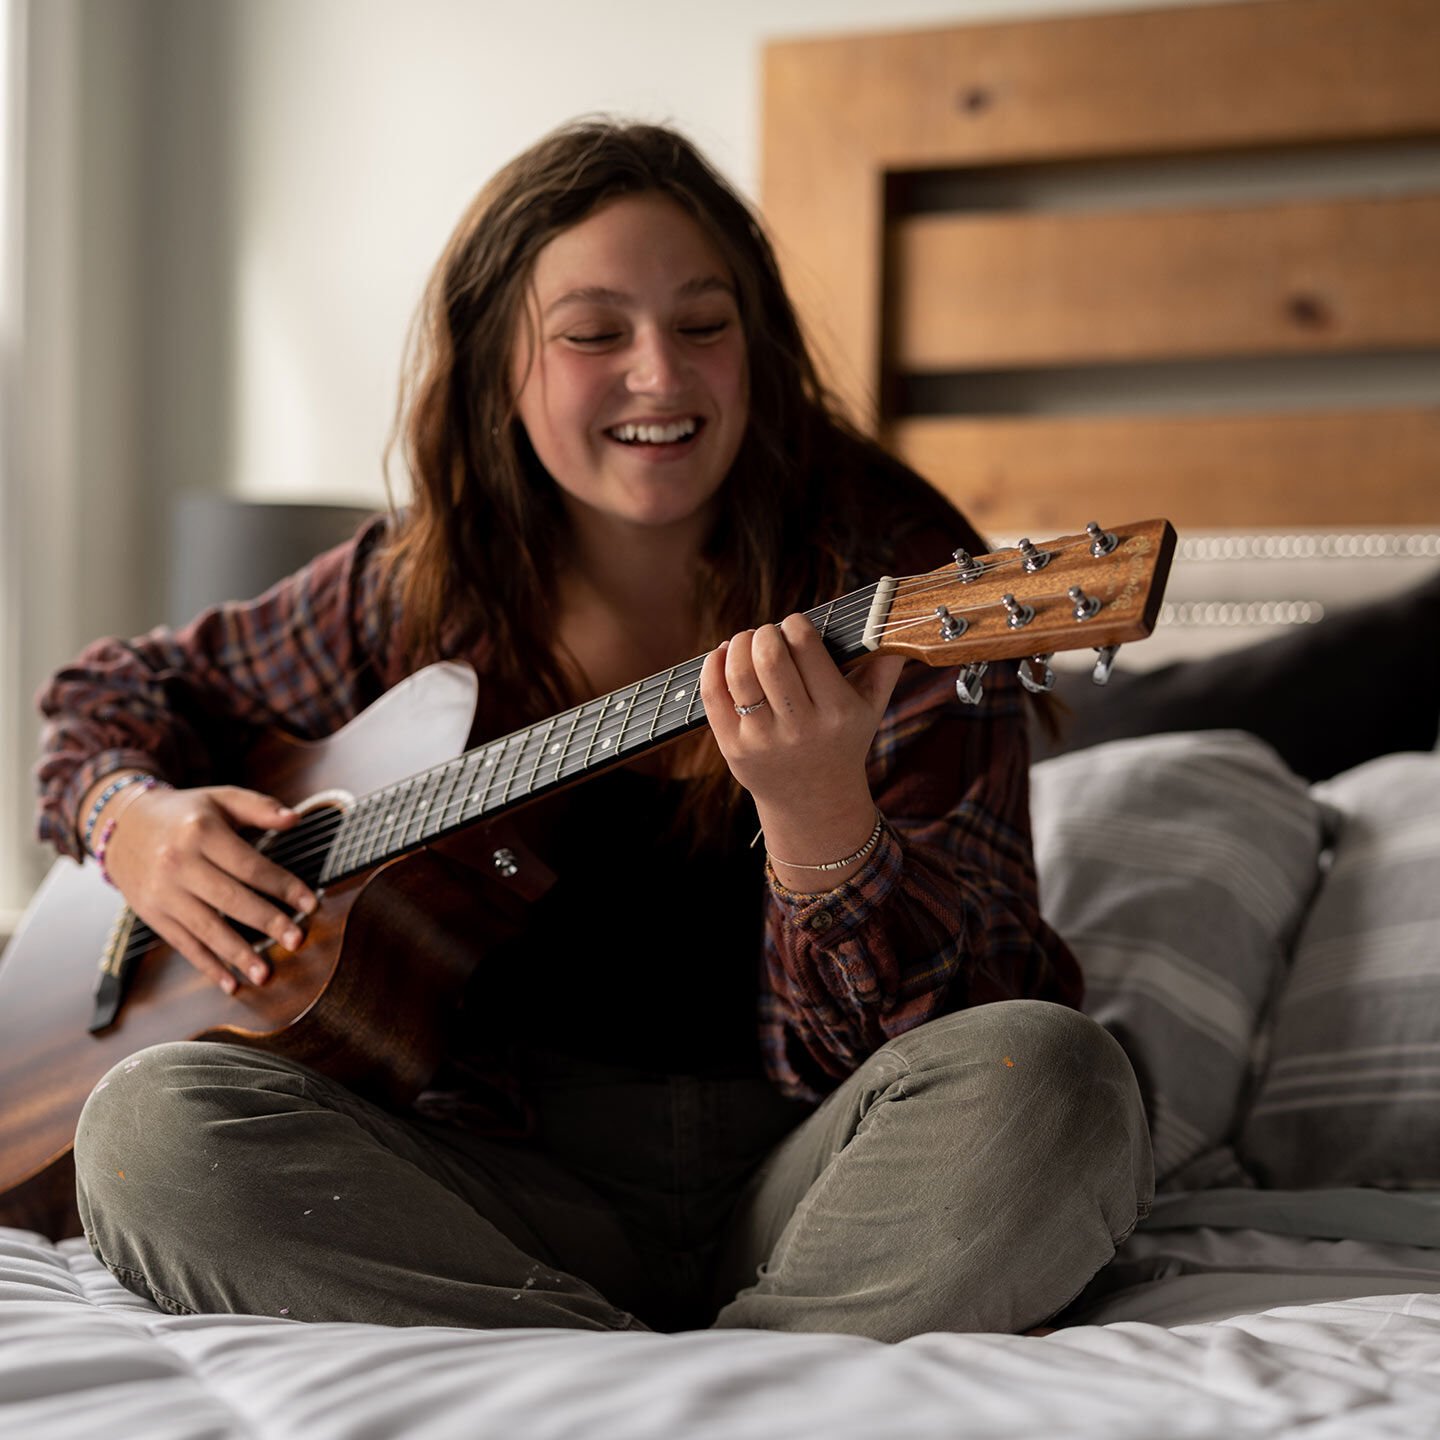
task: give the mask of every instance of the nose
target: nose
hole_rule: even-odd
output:
[[[649,327],[636,333],[627,375],[627,386],[631,393],[639,395],[669,395],[677,393],[683,388],[685,367],[676,340],[659,327]]]

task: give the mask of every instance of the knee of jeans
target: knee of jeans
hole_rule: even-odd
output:
[[[98,1083],[84,1104],[77,1125],[74,1148],[77,1179],[83,1192],[94,1171],[121,1173],[128,1163],[135,1166],[143,1155],[147,1168],[167,1164],[194,1142],[197,1127],[192,1096],[177,1073],[180,1069],[225,1064],[235,1047],[205,1042],[184,1041],[159,1044],[139,1051],[114,1066]]]
[[[1092,1112],[1096,1105],[1107,1101],[1127,1126],[1144,1113],[1131,1063],[1116,1039],[1093,1019],[1069,1007],[1045,1001],[1015,1000],[982,1005],[935,1020],[892,1043],[891,1047],[903,1053],[912,1074],[927,1072],[932,1082],[943,1082],[947,1072],[972,1100],[978,1076],[989,1074],[997,1099],[1014,1092],[1017,1079],[1032,1115],[1039,1108]]]

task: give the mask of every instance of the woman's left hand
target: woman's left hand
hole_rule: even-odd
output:
[[[707,656],[701,674],[701,694],[713,733],[735,778],[753,796],[770,854],[785,885],[798,889],[828,888],[848,877],[846,873],[824,872],[825,882],[804,867],[832,862],[860,849],[875,825],[875,808],[866,776],[865,760],[903,664],[903,657],[875,657],[846,675],[835,664],[813,624],[797,612],[776,625],[741,632]],[[776,861],[781,855],[799,868]]]

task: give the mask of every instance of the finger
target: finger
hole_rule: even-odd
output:
[[[218,786],[207,791],[210,797],[232,822],[242,828],[247,827],[264,830],[289,828],[300,818],[296,812],[274,797],[252,790],[235,786]]]
[[[813,707],[812,696],[798,667],[785,633],[780,626],[769,625],[756,632],[752,644],[752,661],[769,703],[778,716],[791,719],[803,718]],[[815,635],[814,628],[805,621],[811,635]]]
[[[218,961],[257,985],[264,983],[270,972],[269,965],[226,920],[220,913],[195,896],[189,896],[177,910],[176,918],[201,947]]]
[[[905,656],[886,655],[876,657],[863,663],[850,673],[848,678],[855,691],[869,707],[877,722],[888,705],[905,662]]]
[[[753,655],[754,629],[737,633],[726,646],[724,661],[724,675],[726,688],[731,702],[737,705],[754,705],[767,698],[763,685],[756,673]]]
[[[142,916],[153,931],[195,969],[229,995],[235,994],[238,989],[238,982],[231,970],[200,941],[176,921],[168,917]]]
[[[273,941],[291,951],[298,950],[304,941],[303,933],[288,913],[277,908],[236,877],[215,869],[208,881],[197,888],[196,895],[227,919],[266,935]]]
[[[201,854],[219,871],[237,878],[252,891],[272,897],[292,913],[313,913],[319,902],[312,890],[297,876],[271,859],[248,840],[226,825],[205,831]],[[280,935],[257,925],[278,940]]]
[[[700,679],[700,693],[709,723],[723,752],[735,735],[739,719],[735,712],[725,676],[726,654],[731,642],[727,641],[707,654],[703,663]]]
[[[788,615],[781,623],[779,629],[786,642],[792,662],[808,695],[816,706],[831,711],[848,703],[851,694],[844,675],[831,655],[814,624],[803,614]]]

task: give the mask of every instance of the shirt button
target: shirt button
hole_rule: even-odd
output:
[[[809,924],[812,930],[822,932],[829,929],[834,924],[834,915],[828,910],[818,910],[810,919]]]

